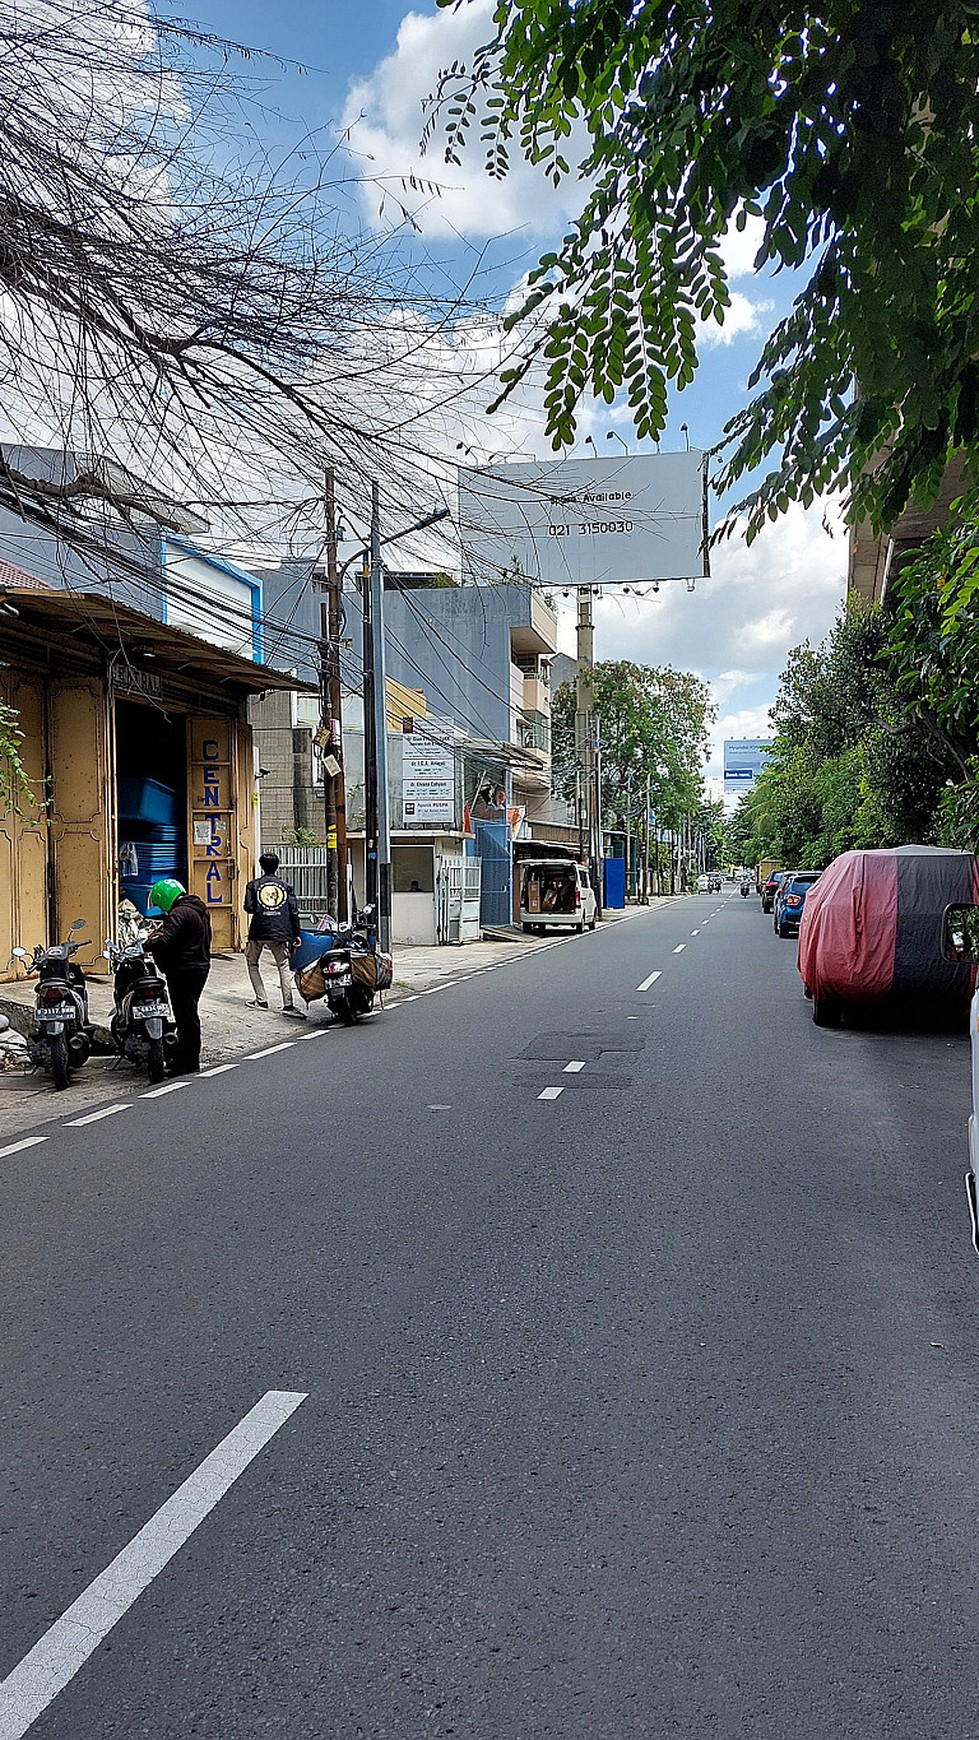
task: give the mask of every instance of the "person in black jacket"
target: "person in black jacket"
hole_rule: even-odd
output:
[[[147,947],[166,977],[177,1035],[177,1044],[171,1066],[173,1075],[199,1072],[202,1040],[198,1005],[210,970],[211,922],[206,906],[199,897],[187,893],[175,878],[164,878],[151,888],[149,903],[164,915],[148,940]]]
[[[244,909],[250,920],[245,956],[256,1005],[268,1009],[268,1000],[260,969],[260,958],[265,947],[270,950],[278,970],[284,1014],[301,1019],[303,1013],[295,1006],[289,968],[290,953],[300,942],[300,918],[294,890],[277,876],[280,860],[276,854],[267,851],[258,858],[262,876],[247,883],[244,900]]]

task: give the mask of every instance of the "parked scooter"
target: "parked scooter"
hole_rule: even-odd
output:
[[[342,923],[335,926],[333,945],[309,965],[295,974],[297,987],[305,1002],[324,996],[332,1014],[347,1026],[372,1012],[375,994],[390,987],[393,975],[392,958],[378,948],[375,927],[375,909],[369,905],[361,910],[355,923]]]
[[[177,1042],[176,1028],[172,1018],[166,983],[152,956],[145,953],[149,932],[143,929],[128,945],[118,945],[107,939],[104,954],[112,969],[114,1006],[109,1030],[119,1053],[139,1067],[145,1067],[151,1084],[163,1081],[168,1051],[172,1052]]]
[[[34,1026],[28,1037],[28,1055],[34,1065],[50,1069],[56,1091],[69,1087],[71,1069],[83,1065],[92,1052],[93,1033],[89,1018],[87,985],[82,970],[71,958],[82,945],[71,934],[85,929],[85,920],[77,919],[69,926],[69,935],[64,943],[46,948],[37,945],[30,957],[23,947],[14,947],[12,955],[26,964],[28,972],[39,976],[35,993]]]

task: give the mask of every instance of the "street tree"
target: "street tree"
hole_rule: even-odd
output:
[[[770,856],[788,865],[821,867],[843,850],[892,846],[908,842],[933,843],[942,837],[941,797],[955,768],[952,745],[924,719],[905,690],[890,645],[894,625],[889,612],[852,604],[839,618],[820,648],[805,644],[791,651],[771,714],[776,735],[766,767],[740,807],[737,827],[750,863]]]
[[[855,512],[886,523],[915,495],[932,496],[953,449],[979,458],[979,195],[979,32],[973,0],[799,0],[777,7],[738,0],[576,0],[497,0],[493,34],[468,62],[445,69],[430,104],[426,141],[441,133],[447,162],[457,163],[472,134],[478,134],[490,176],[505,177],[514,151],[541,167],[555,185],[575,173],[584,185],[579,215],[532,272],[512,325],[536,318],[525,356],[504,373],[504,396],[540,361],[546,369],[547,424],[555,448],[572,440],[581,398],[626,396],[639,436],[657,438],[665,426],[669,383],[682,390],[693,379],[704,322],[723,321],[731,303],[723,248],[731,228],[758,227],[757,267],[796,268],[806,279],[791,309],[764,345],[749,383],[754,395],[726,426],[719,488],[730,489],[764,465],[768,474],[744,498],[751,534],[795,500],[809,505],[822,491],[848,491]]]
[[[674,828],[693,813],[701,798],[703,765],[707,747],[707,727],[715,715],[708,691],[699,677],[667,667],[657,668],[621,660],[597,662],[592,668],[592,705],[601,743],[603,812],[607,827],[624,827],[627,815],[644,815],[647,781],[653,811],[662,825]],[[575,798],[577,759],[575,741],[576,690],[572,682],[560,686],[552,702],[552,747],[556,781],[567,799]]]
[[[896,690],[905,709],[928,739],[946,771],[940,798],[942,842],[979,851],[979,701],[975,680],[979,648],[979,501],[964,504],[964,513],[934,533],[915,556],[898,571],[889,599],[886,655]]]

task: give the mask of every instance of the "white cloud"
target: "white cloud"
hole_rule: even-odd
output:
[[[395,51],[350,89],[343,117],[353,153],[363,161],[362,203],[366,220],[374,227],[398,227],[404,207],[428,236],[463,234],[470,237],[492,237],[522,228],[534,236],[548,236],[567,221],[581,201],[574,173],[556,191],[539,170],[527,165],[515,144],[509,174],[501,181],[485,174],[478,117],[472,128],[461,166],[444,164],[438,134],[423,156],[418,147],[424,121],[422,101],[435,90],[441,70],[457,61],[468,64],[475,49],[493,36],[493,0],[471,0],[471,4],[426,15],[409,11],[400,24]],[[574,169],[576,142],[582,152],[588,139],[583,129],[577,140],[566,141],[564,154]]]
[[[770,702],[760,706],[748,707],[731,712],[719,712],[719,717],[711,732],[711,753],[707,768],[716,770],[715,776],[720,777],[723,766],[723,745],[726,740],[753,739],[767,739],[773,734],[769,714]],[[716,703],[718,701],[717,686],[711,684]]]
[[[764,218],[748,217],[743,230],[738,229],[735,221],[730,224],[721,246],[720,252],[730,279],[755,275],[754,261],[763,240],[765,225]]]
[[[729,306],[726,310],[722,322],[709,321],[701,323],[698,333],[699,347],[703,352],[719,346],[728,346],[740,338],[767,335],[768,324],[764,317],[772,312],[774,305],[770,299],[754,301],[740,291],[732,291]]]
[[[607,591],[596,605],[596,658],[621,658],[697,672],[709,686],[720,717],[711,732],[710,770],[716,775],[721,770],[723,740],[736,737],[766,737],[770,731],[768,715],[789,650],[807,639],[817,645],[829,631],[845,596],[846,538],[841,524],[825,503],[808,510],[795,506],[748,545],[737,535],[711,552],[712,576],[698,581],[693,595],[680,584],[665,584],[644,598]],[[823,528],[824,515],[836,528],[833,536]]]

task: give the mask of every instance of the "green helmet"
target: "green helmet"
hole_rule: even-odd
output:
[[[170,876],[157,881],[150,890],[147,911],[148,915],[157,910],[164,914],[168,913],[178,898],[187,892],[179,881]]]

